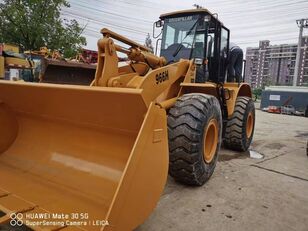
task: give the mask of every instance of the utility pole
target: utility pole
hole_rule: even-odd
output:
[[[297,86],[297,81],[299,76],[300,58],[302,42],[303,28],[308,28],[308,19],[298,19],[300,20],[296,20],[297,25],[299,28],[299,34],[298,43],[296,59],[295,68],[293,79],[293,86]]]

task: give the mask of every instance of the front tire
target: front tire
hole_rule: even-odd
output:
[[[226,127],[224,141],[224,146],[229,149],[237,151],[246,151],[249,147],[252,141],[254,131],[255,123],[255,109],[254,104],[251,98],[247,97],[238,97],[235,105],[234,112],[232,116],[228,121]]]
[[[194,185],[201,186],[210,178],[214,171],[217,162],[219,149],[220,149],[222,129],[222,121],[220,105],[217,99],[211,95],[194,93],[185,95],[179,98],[174,106],[170,109],[168,117],[169,152],[170,153],[169,172],[172,177],[177,181],[190,185]]]

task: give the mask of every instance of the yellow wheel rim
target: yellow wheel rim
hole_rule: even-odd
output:
[[[248,139],[251,137],[253,130],[253,115],[251,111],[248,115],[246,125],[246,135]]]
[[[216,119],[211,119],[208,124],[204,129],[204,133],[203,152],[204,159],[206,163],[210,163],[213,159],[215,155],[217,147],[218,139],[218,123]]]

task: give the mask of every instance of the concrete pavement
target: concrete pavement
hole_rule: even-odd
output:
[[[306,154],[306,145],[308,137],[308,118],[284,115],[271,114],[257,110],[256,115],[256,127],[252,149],[264,155],[264,159],[251,159],[248,153],[238,153],[223,149],[221,150],[218,164],[212,177],[207,184],[201,187],[190,187],[181,185],[169,177],[165,190],[155,210],[142,226],[135,230],[140,231],[163,231],[168,230],[172,231],[207,230],[278,230],[308,230],[308,158]]]

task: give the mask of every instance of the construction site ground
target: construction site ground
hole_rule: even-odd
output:
[[[306,152],[306,146],[308,138],[308,118],[268,113],[256,110],[256,124],[253,143],[251,149],[263,155],[263,159],[256,159],[250,158],[249,152],[241,153],[231,151],[221,148],[218,164],[212,178],[202,187],[190,187],[179,184],[169,177],[163,194],[155,210],[142,226],[135,230],[140,231],[169,231],[228,230],[270,230],[274,231],[289,230],[308,231],[308,158]]]

